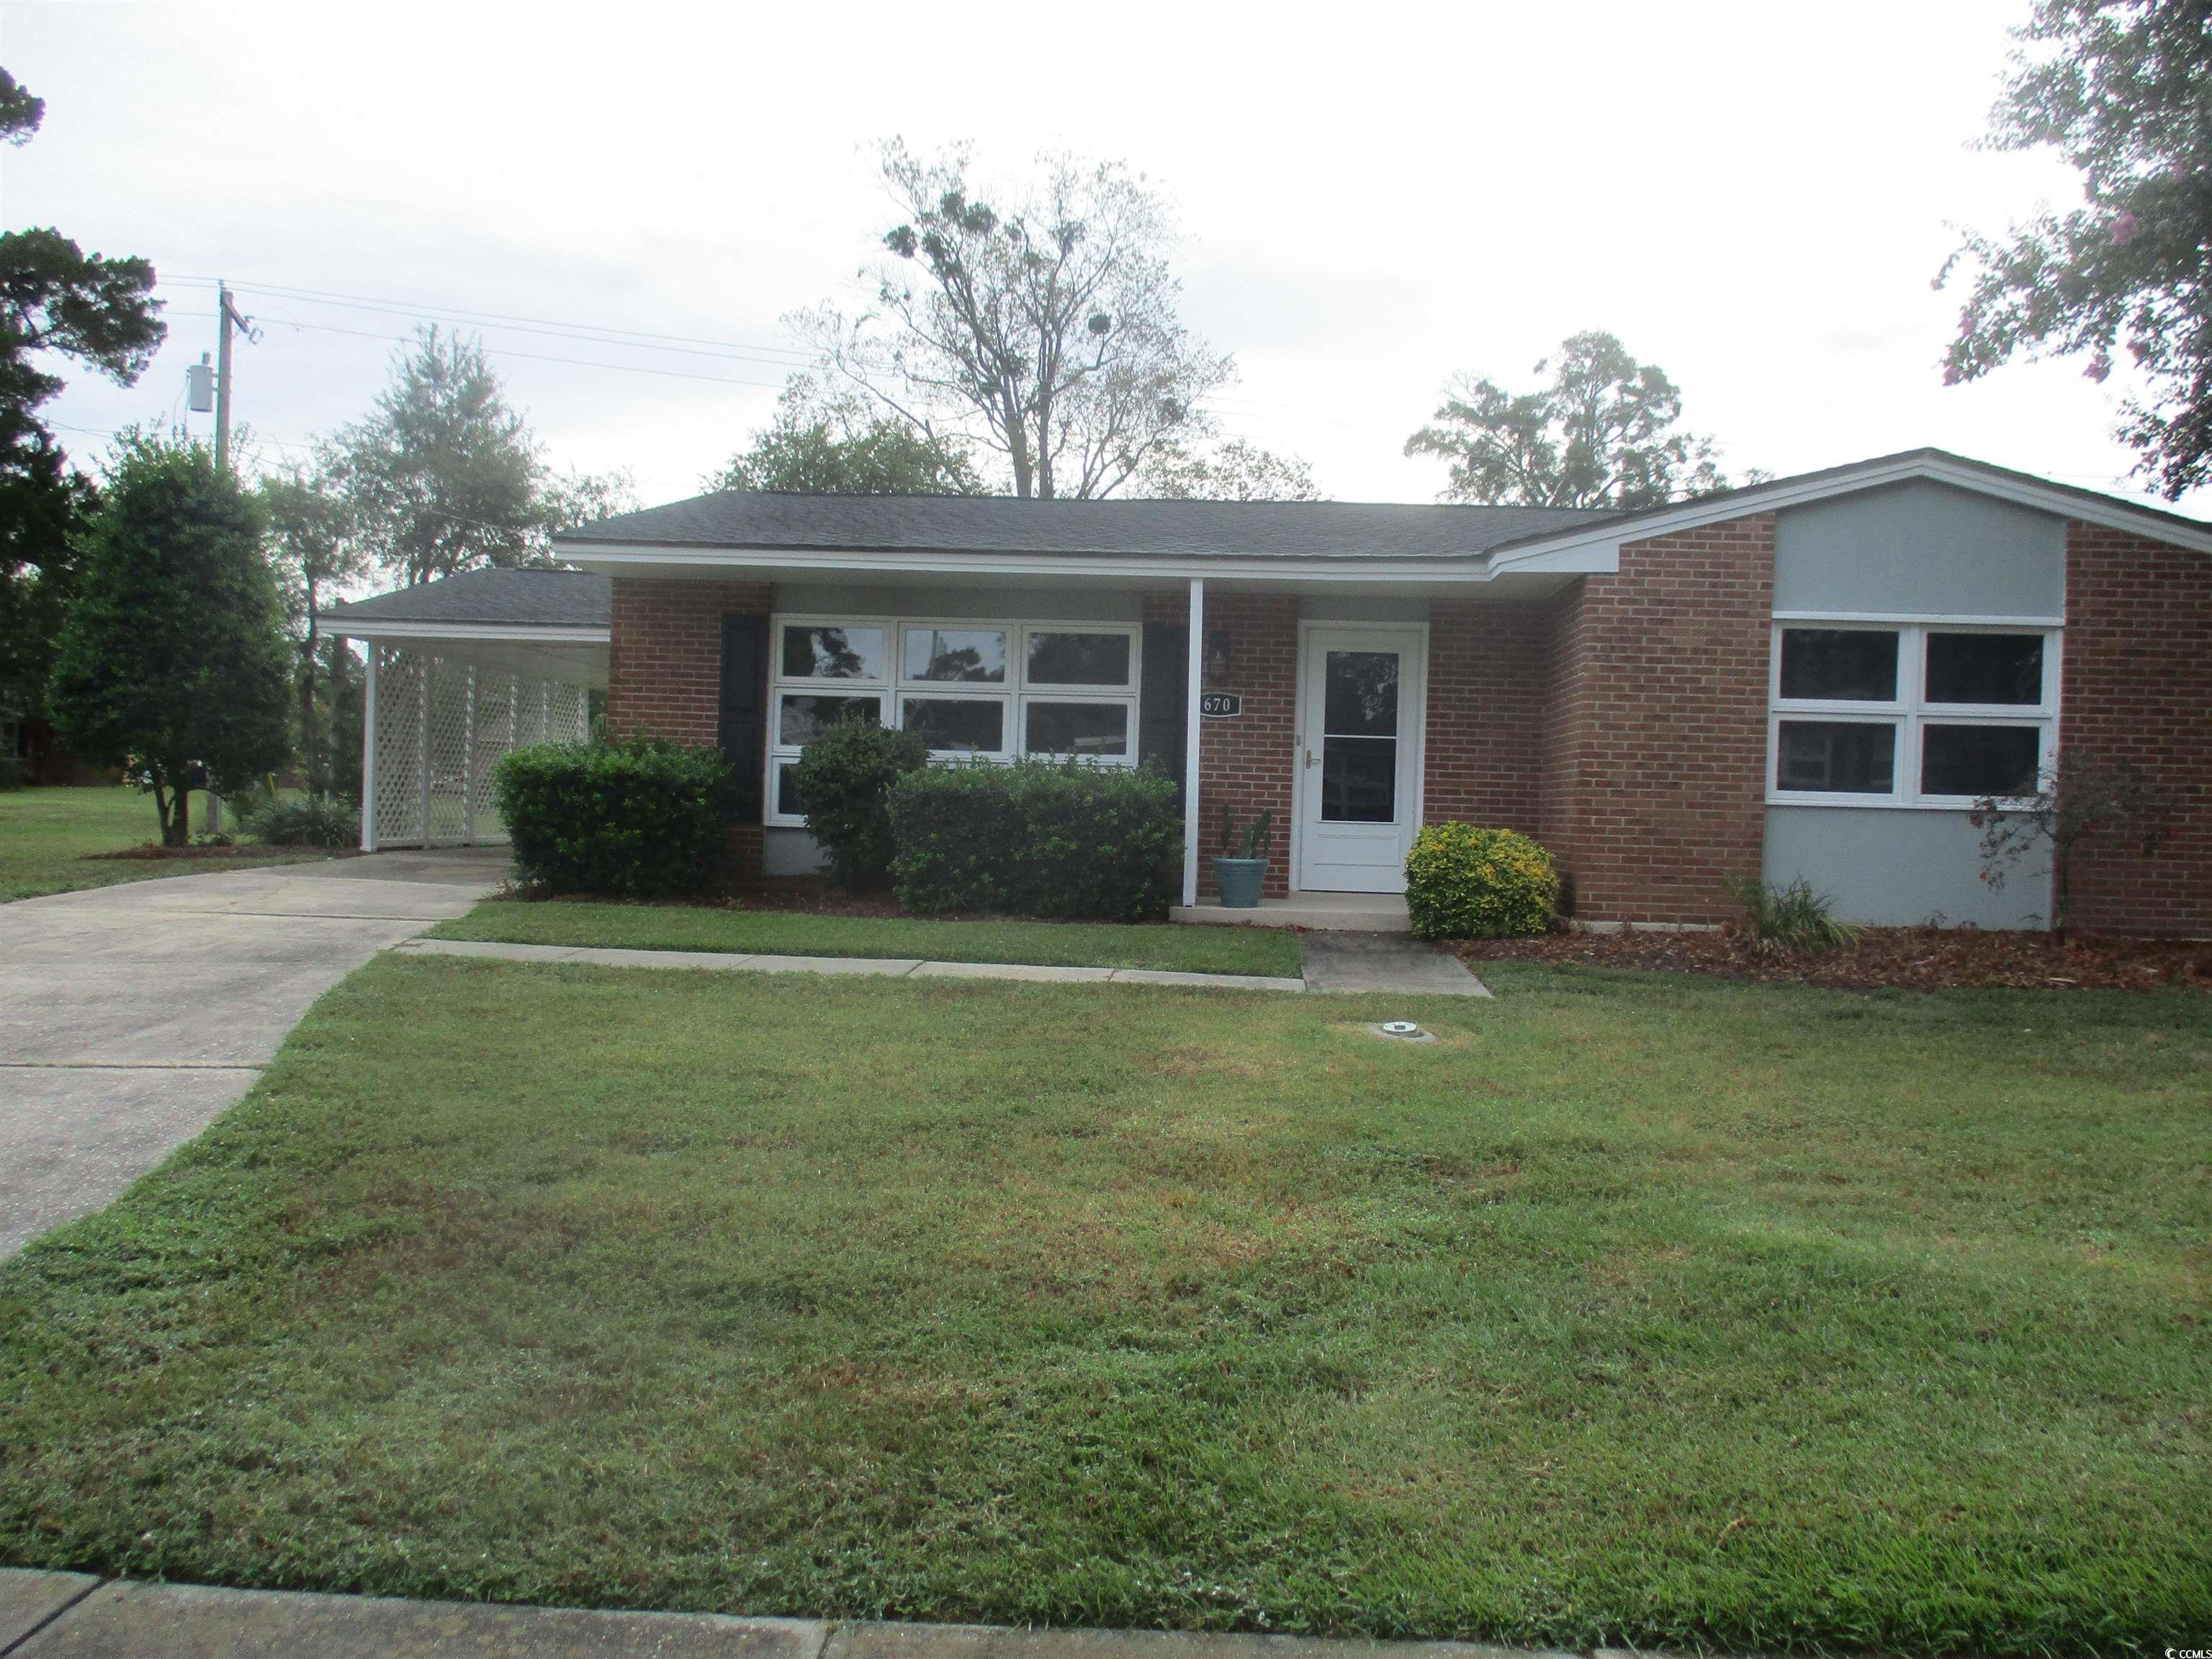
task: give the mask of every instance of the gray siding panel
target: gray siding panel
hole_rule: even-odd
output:
[[[1778,611],[2058,617],[2063,612],[2064,525],[2060,518],[1942,484],[1917,481],[1784,510],[1777,514],[1775,605]]]
[[[2002,892],[1995,894],[1980,878],[1979,836],[1964,811],[1778,805],[1767,808],[1763,878],[1777,886],[1801,878],[1832,899],[1839,920],[1875,926],[1917,926],[1939,915],[1949,922],[1995,929],[2047,926],[2051,884],[2047,867],[2033,860],[2009,869]]]
[[[772,877],[806,875],[821,867],[824,860],[818,845],[805,830],[791,827],[769,826],[764,831],[763,873]]]

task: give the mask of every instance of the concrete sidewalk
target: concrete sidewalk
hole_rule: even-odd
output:
[[[156,1584],[0,1569],[0,1659],[1565,1659],[1560,1652],[1460,1643],[1391,1643],[1273,1636],[834,1621],[670,1613],[600,1612]]]
[[[1297,993],[1308,988],[1302,979],[1095,967],[949,962],[903,958],[879,958],[520,945],[492,942],[414,939],[390,947],[398,954],[457,956],[531,963],[566,963],[599,966],[917,978],[994,979],[1030,982],[1127,983]]]
[[[0,1258],[59,1222],[103,1206],[243,1094],[312,1002],[381,948],[468,909],[505,874],[504,849],[405,853],[150,880],[0,904]]]

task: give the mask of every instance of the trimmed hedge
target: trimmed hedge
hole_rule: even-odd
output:
[[[895,851],[888,806],[888,792],[897,778],[928,765],[928,741],[918,732],[887,729],[874,719],[861,714],[835,720],[805,748],[794,768],[793,782],[809,831],[826,857],[831,878],[843,887],[862,890],[881,887],[888,878]]]
[[[1102,767],[1080,762],[1018,762],[931,767],[901,777],[890,789],[890,816],[896,849],[891,870],[899,902],[910,912],[1002,911],[1055,919],[1154,920],[1164,915],[1176,889],[1182,833],[1174,782],[1155,769]]]
[[[642,897],[678,896],[714,887],[720,876],[732,784],[726,763],[717,750],[652,740],[614,743],[553,743],[517,748],[501,758],[493,771],[494,798],[510,835],[514,863],[523,879],[560,893]]]
[[[1481,828],[1449,820],[1424,827],[1417,836],[1407,861],[1407,899],[1414,936],[1420,939],[1535,935],[1547,931],[1559,890],[1559,876],[1550,854],[1532,838],[1510,830]]]

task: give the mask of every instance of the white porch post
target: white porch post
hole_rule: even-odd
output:
[[[1197,904],[1199,885],[1200,793],[1201,731],[1200,702],[1204,639],[1204,579],[1193,577],[1189,585],[1184,797],[1185,813],[1182,903],[1186,908]]]
[[[364,738],[362,793],[362,849],[371,854],[376,850],[375,805],[377,784],[376,771],[377,725],[379,692],[378,667],[380,648],[373,641],[368,642],[366,677],[363,693]]]

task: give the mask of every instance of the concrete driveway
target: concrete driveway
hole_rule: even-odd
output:
[[[382,854],[323,863],[159,879],[0,905],[0,1259],[47,1228],[101,1206],[241,1096],[315,999],[379,951],[466,909],[505,875],[504,848]]]

